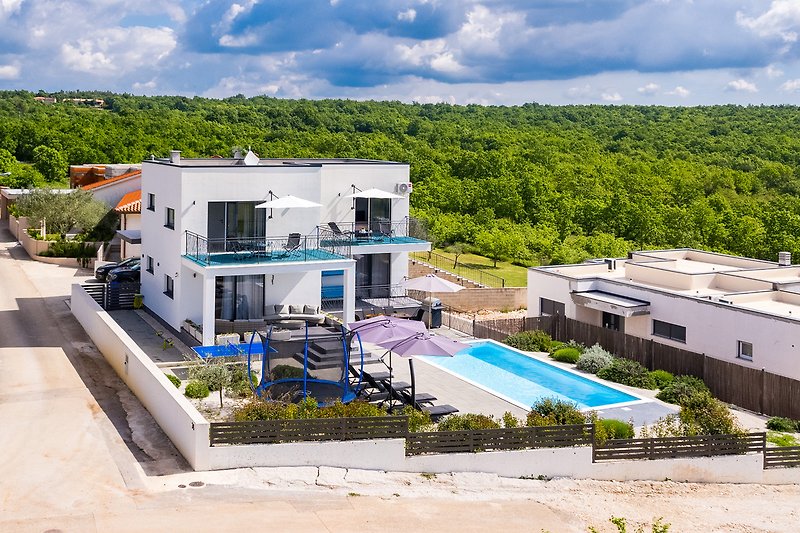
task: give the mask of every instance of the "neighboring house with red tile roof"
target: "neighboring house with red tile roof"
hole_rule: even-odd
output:
[[[114,209],[120,216],[120,228],[117,232],[121,240],[120,253],[122,258],[141,256],[141,188],[124,195],[117,204]]]
[[[141,191],[141,170],[133,170],[133,171],[101,181],[82,186],[81,189],[90,191],[95,198],[105,203],[111,208],[115,208],[125,195],[137,191]]]

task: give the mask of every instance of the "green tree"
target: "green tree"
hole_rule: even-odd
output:
[[[189,368],[189,375],[191,379],[200,381],[206,384],[210,390],[216,390],[219,394],[220,408],[223,408],[223,391],[231,385],[233,381],[233,376],[231,371],[227,365],[223,362],[215,359]]]
[[[44,176],[45,180],[52,182],[60,181],[66,178],[69,168],[68,162],[60,151],[49,146],[39,145],[33,151],[33,163],[35,168]]]
[[[97,225],[110,209],[104,204],[94,199],[90,192],[78,189],[67,193],[56,193],[48,190],[38,189],[20,198],[17,202],[18,209],[21,216],[27,216],[36,227],[44,222],[48,233],[55,233],[63,235],[73,228],[80,228],[85,231],[89,231]]]
[[[6,149],[0,148],[0,173],[10,172],[9,171],[16,166],[17,162],[13,155]]]

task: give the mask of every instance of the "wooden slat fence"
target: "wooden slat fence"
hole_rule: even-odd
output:
[[[513,450],[591,445],[594,439],[594,427],[590,424],[581,425],[509,428],[499,429],[411,433],[407,436],[406,455],[454,453],[472,453],[484,451]]]
[[[703,457],[722,455],[742,454],[750,452],[762,452],[766,445],[766,433],[753,433],[742,436],[732,435],[708,435],[689,437],[672,437],[637,439],[614,439],[606,441],[602,446],[593,447],[593,461],[621,460],[626,459],[666,459],[670,458]]]
[[[280,443],[286,442],[367,440],[389,438],[405,438],[408,432],[408,417],[369,417],[347,418],[280,420],[234,422],[215,422],[210,424],[210,445],[237,444]]]
[[[775,468],[796,467],[800,467],[800,446],[788,447],[766,448],[764,452],[764,469]]]

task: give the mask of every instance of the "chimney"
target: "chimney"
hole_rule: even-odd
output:
[[[172,150],[170,153],[170,162],[174,164],[180,164],[181,162],[181,151],[177,150]]]
[[[791,252],[786,251],[782,251],[778,253],[778,266],[791,266]]]
[[[233,159],[240,160],[238,159],[243,159],[243,156],[241,150],[238,148],[234,148],[233,153]]]

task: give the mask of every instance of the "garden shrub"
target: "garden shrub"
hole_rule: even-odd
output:
[[[402,414],[408,417],[409,432],[415,432],[429,430],[433,424],[429,413],[428,412],[416,409],[411,406],[405,406],[403,409]]]
[[[715,398],[708,392],[702,392],[694,395],[683,404],[678,415],[685,435],[743,434],[744,430],[739,427],[732,413],[726,404]]]
[[[490,416],[480,414],[466,413],[464,414],[453,414],[446,417],[438,424],[437,431],[444,431],[475,430],[486,429],[493,429],[500,428],[500,424]]]
[[[333,404],[318,409],[318,418],[341,418],[364,417],[378,417],[387,415],[386,410],[376,405],[371,404],[363,400],[355,400],[346,404],[337,399]]]
[[[56,257],[79,258],[92,258],[96,256],[96,247],[78,242],[58,241],[50,244],[49,249],[38,254],[43,257]]]
[[[559,362],[566,363],[574,364],[578,361],[581,356],[580,350],[572,347],[564,347],[557,350],[550,355],[552,359]]]
[[[254,400],[234,410],[234,420],[239,421],[271,420],[288,419],[287,412],[287,404],[280,402],[274,402],[259,400]]]
[[[607,435],[607,438],[612,439],[629,439],[634,437],[634,432],[633,425],[630,423],[615,419],[600,419],[599,424],[603,426]]]
[[[250,371],[250,382],[247,381],[246,375],[247,371],[245,365],[235,365],[230,367],[231,377],[231,382],[226,390],[226,394],[231,397],[238,398],[247,398],[253,394],[251,384],[256,387],[259,382],[257,375],[254,371]]]
[[[580,411],[576,403],[563,400],[556,398],[544,398],[537,401],[531,408],[526,420],[526,426],[568,425],[586,423],[587,415]]]
[[[523,351],[542,352],[549,352],[553,342],[549,334],[541,330],[531,330],[508,336],[503,342],[508,345]]]
[[[201,381],[197,380],[191,380],[187,385],[185,389],[185,395],[190,398],[200,399],[201,398],[205,398],[209,396],[210,392],[207,384]]]
[[[287,365],[277,365],[272,370],[270,374],[270,380],[274,381],[282,379],[297,378],[304,378],[304,372],[303,368]]]
[[[178,377],[173,374],[169,374],[165,373],[166,377],[170,380],[177,389],[181,386],[181,381]]]
[[[679,405],[682,405],[697,394],[709,392],[709,389],[701,379],[693,376],[675,376],[673,380],[662,389],[656,396],[659,400]]]
[[[766,438],[767,442],[779,447],[796,446],[798,445],[798,441],[794,436],[784,433],[769,431]]]
[[[659,369],[649,372],[654,381],[657,389],[663,389],[673,381],[674,377],[670,372]]]
[[[767,429],[776,431],[787,432],[794,432],[800,430],[800,422],[788,418],[780,417],[771,417],[766,423]]]
[[[594,374],[595,374],[600,370],[610,365],[613,361],[613,357],[609,352],[602,348],[599,344],[596,344],[591,347],[586,349],[581,355],[577,363],[577,369]]]
[[[519,419],[514,416],[511,412],[507,411],[503,414],[502,418],[503,428],[513,428],[520,427],[522,423]]]
[[[655,383],[648,370],[636,361],[620,358],[614,358],[611,364],[597,372],[598,377],[626,385],[646,389],[655,389]]]

